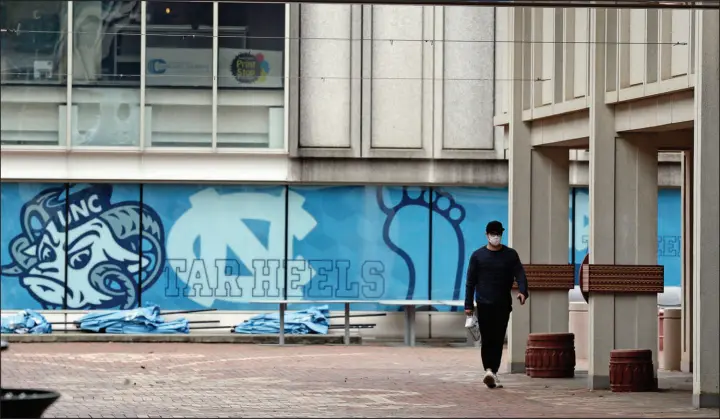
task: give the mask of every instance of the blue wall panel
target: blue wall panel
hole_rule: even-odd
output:
[[[665,266],[665,287],[679,287],[681,283],[681,193],[680,189],[658,189],[658,264]],[[574,246],[576,271],[588,251],[589,239],[589,192],[587,188],[575,188],[575,206],[574,215],[575,233]],[[573,213],[571,204],[570,218],[572,223]]]
[[[465,294],[465,277],[469,258],[476,249],[487,244],[485,229],[489,221],[498,220],[508,229],[508,191],[504,188],[480,188],[456,187],[454,188],[435,188],[433,197],[432,240],[432,299],[463,299]],[[503,243],[507,244],[508,230],[503,236]],[[441,310],[448,310],[448,307],[437,307]]]
[[[153,302],[167,309],[189,309],[211,307],[223,310],[269,310],[277,308],[261,302],[286,297],[294,299],[463,299],[467,260],[473,251],[486,243],[484,229],[487,222],[496,219],[508,225],[507,189],[457,187],[441,188],[357,186],[311,187],[153,184],[87,185],[1,183],[2,227],[1,231],[2,287],[0,306],[4,309],[73,309],[126,308]],[[680,190],[666,188],[658,192],[658,262],[666,266],[666,286],[680,286]],[[570,201],[571,240],[568,257],[579,265],[586,253],[589,239],[588,189],[578,187]],[[398,309],[388,306],[366,305],[360,309]],[[71,244],[67,256],[64,251],[66,236]]]
[[[34,184],[0,183],[1,209],[0,239],[1,253],[1,275],[0,302],[3,309],[48,309],[62,307],[64,298],[65,270],[63,250],[65,243],[65,230],[58,219],[57,212],[65,213],[65,186],[61,184]]]
[[[682,206],[680,189],[660,189],[658,193],[658,264],[664,265],[665,271],[665,287],[681,287],[682,268],[681,261],[682,243],[681,239],[682,231],[682,225],[681,210]]]
[[[140,241],[140,189],[138,185],[74,185],[68,188],[63,184],[14,184],[2,183],[2,308],[86,309],[111,307],[128,308],[136,307],[139,300],[138,279],[141,274],[138,248]],[[64,250],[67,241],[68,253]]]
[[[430,189],[415,187],[385,187],[371,186],[315,187],[298,186],[289,188],[288,228],[288,252],[290,256],[288,276],[288,296],[292,298],[319,299],[395,300],[402,299],[427,299],[429,287],[429,211]],[[362,309],[372,309],[378,306],[358,306]]]
[[[153,302],[166,309],[190,309],[210,307],[223,310],[238,309],[266,309],[262,306],[248,306],[247,301],[274,300],[283,298],[284,276],[282,267],[285,256],[285,186],[255,186],[150,184],[143,186],[143,202],[147,211],[143,218],[157,217],[157,227],[164,232],[165,242],[163,257],[165,262],[155,285],[143,289],[143,303]]]

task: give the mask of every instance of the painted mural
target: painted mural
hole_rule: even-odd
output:
[[[222,310],[271,310],[277,306],[262,303],[285,298],[298,300],[342,300],[454,299],[463,298],[466,261],[474,250],[485,243],[484,226],[495,218],[507,225],[507,188],[440,188],[359,186],[321,187],[149,184],[48,184],[2,183],[0,255],[2,268],[0,302],[2,309],[95,309],[128,308],[155,302],[165,309],[216,308]],[[659,194],[659,262],[666,265],[666,284],[679,284],[679,191],[667,190]],[[570,222],[576,232],[569,245],[569,259],[579,262],[587,251],[587,189],[577,189],[571,203]],[[357,304],[363,310],[397,310],[393,305]]]
[[[681,233],[682,229],[681,220],[681,194],[679,189],[658,189],[658,264],[663,265],[665,269],[665,287],[681,287]],[[588,251],[590,222],[589,213],[589,190],[585,188],[575,188],[574,203],[572,193],[570,199],[570,212],[571,234],[573,222],[575,227],[575,237],[571,239],[570,260],[576,264],[576,272]]]

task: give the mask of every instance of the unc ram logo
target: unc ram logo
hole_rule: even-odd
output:
[[[61,308],[65,305],[67,309],[131,308],[137,305],[139,284],[146,290],[159,278],[165,263],[163,227],[155,210],[136,202],[111,203],[112,186],[103,184],[71,185],[66,193],[65,187],[45,189],[23,206],[20,215],[21,233],[10,241],[9,252],[12,262],[2,266],[2,275],[19,278],[21,285],[46,309]]]

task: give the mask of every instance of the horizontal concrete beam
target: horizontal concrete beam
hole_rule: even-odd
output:
[[[69,153],[4,152],[0,153],[0,178],[5,182],[103,182],[124,183],[147,182],[200,183],[345,184],[443,185],[504,187],[508,185],[508,164],[506,160],[352,159],[294,159],[278,154],[157,153],[138,154],[134,153],[73,152]],[[676,155],[659,154],[658,182],[661,187],[681,187],[680,163]],[[582,150],[571,150],[570,180],[572,185],[588,185],[589,176],[586,155]]]
[[[672,187],[681,187],[682,183],[682,177],[680,163],[668,163],[658,162],[658,186],[663,188]],[[585,186],[589,185],[589,163],[581,161],[576,161],[570,163],[570,184],[574,186]]]
[[[291,182],[305,183],[375,184],[400,184],[404,185],[423,184],[500,186],[507,186],[508,178],[508,166],[506,160],[396,160],[374,159],[301,159],[293,162],[291,174]]]

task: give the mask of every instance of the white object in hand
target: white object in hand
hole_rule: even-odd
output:
[[[465,327],[470,333],[475,341],[480,341],[480,333],[477,318],[473,315],[466,317]]]

